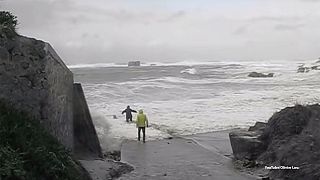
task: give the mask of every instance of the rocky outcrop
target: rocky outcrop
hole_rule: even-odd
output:
[[[41,124],[64,145],[70,149],[73,149],[73,105],[72,101],[73,85],[73,74],[62,61],[51,46],[47,43],[34,39],[21,36],[17,36],[11,39],[0,38],[0,99],[19,110],[27,112],[36,119],[40,120]]]
[[[98,137],[94,126],[86,100],[84,94],[82,87],[80,83],[75,83],[74,86],[73,98],[74,106],[74,134],[75,148],[75,152],[78,157],[98,157],[102,158],[103,156],[100,145]]]
[[[247,143],[249,146],[254,147],[254,150],[249,149],[245,152],[249,155],[243,156],[236,156],[238,149],[233,148],[233,151],[237,159],[245,161],[249,160],[255,164],[263,167],[266,166],[277,168],[281,168],[283,169],[271,170],[269,174],[271,179],[283,179],[302,180],[306,179],[315,180],[320,178],[320,155],[319,151],[320,147],[320,105],[314,105],[304,106],[298,105],[286,108],[274,114],[269,120],[265,127],[261,126],[260,128],[253,128],[257,133],[255,137],[259,142],[256,148],[252,145],[255,143]],[[246,142],[246,135],[242,138],[238,136],[242,140],[235,141],[230,138],[231,142]],[[249,133],[246,131],[241,132],[244,134]],[[236,144],[237,147],[242,145]],[[229,134],[233,135],[235,132]]]
[[[320,70],[320,59],[316,61],[316,62],[308,64],[302,64],[298,66],[297,71],[299,73],[305,73],[315,70]]]
[[[269,73],[267,74],[255,72],[250,72],[252,73],[249,73],[248,77],[260,78],[273,77],[274,75],[274,73]]]
[[[129,61],[128,64],[128,66],[140,66],[140,61]]]
[[[233,152],[234,158],[237,160],[245,160],[243,159],[250,160],[255,160],[265,149],[264,143],[259,139],[263,133],[263,129],[266,127],[266,123],[261,122],[257,122],[254,126],[250,127],[248,131],[242,130],[234,131],[229,133],[229,136],[231,145]]]

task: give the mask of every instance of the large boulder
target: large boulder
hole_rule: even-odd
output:
[[[248,77],[263,78],[269,77],[273,77],[274,75],[274,73],[270,73],[266,74],[257,72],[252,72],[250,73],[249,73]]]
[[[266,151],[257,159],[267,164],[294,167],[299,167],[299,170],[290,170],[292,171],[285,170],[271,171],[271,176],[275,177],[297,179],[320,179],[320,151],[319,153],[320,145],[320,106],[318,105],[303,106],[299,105],[292,107],[286,108],[272,116],[269,121],[266,128],[260,139],[268,145]]]
[[[248,142],[246,133],[251,133],[251,131],[244,133],[246,136],[237,142],[244,143],[255,149],[253,150],[247,148],[247,156],[239,156],[239,150],[232,145],[235,138],[230,138],[231,143],[236,159],[242,159],[249,157],[251,161],[255,161],[260,163],[264,166],[284,168],[292,168],[290,169],[285,169],[271,170],[269,175],[273,179],[283,179],[302,180],[306,179],[311,180],[316,180],[320,179],[320,151],[319,153],[320,145],[320,106],[319,104],[305,106],[297,105],[293,107],[288,107],[274,114],[269,120],[265,128],[261,127],[251,128],[256,130],[252,131],[258,133],[258,137],[254,136],[255,140],[250,140],[254,143],[246,143]],[[252,144],[256,144],[255,148]],[[264,149],[262,153],[260,149]]]
[[[265,149],[264,143],[259,139],[262,134],[265,127],[266,127],[266,123],[261,122],[257,122],[254,126],[250,127],[248,131],[244,130],[240,130],[231,132],[230,131],[229,136],[234,157],[237,160],[255,160]]]
[[[253,160],[257,158],[265,149],[264,148],[263,143],[259,138],[260,134],[254,131],[234,131],[229,134],[229,136],[234,157],[237,160]]]

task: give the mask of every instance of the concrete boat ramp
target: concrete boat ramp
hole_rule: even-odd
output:
[[[153,141],[148,141],[144,144],[136,141],[130,141],[123,144],[121,151],[121,156],[122,162],[126,162],[133,166],[135,170],[120,177],[119,179],[124,180],[128,179],[131,180],[148,180],[152,179],[157,180],[167,179],[174,180],[200,180],[252,180],[257,178],[238,172],[233,166],[231,157],[231,148],[228,137],[228,131],[217,132],[184,137]]]

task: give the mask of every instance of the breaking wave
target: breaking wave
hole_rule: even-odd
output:
[[[184,74],[184,73],[193,75],[196,74],[197,74],[197,70],[194,68],[190,68],[180,71],[180,73]]]

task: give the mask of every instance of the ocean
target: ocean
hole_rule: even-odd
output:
[[[85,94],[102,146],[103,150],[115,150],[119,148],[123,140],[133,140],[137,138],[137,131],[134,123],[125,123],[125,116],[120,113],[129,105],[135,110],[143,109],[148,116],[150,127],[146,130],[147,136],[147,141],[175,136],[180,136],[238,128],[246,128],[258,121],[266,122],[275,112],[283,108],[297,104],[305,104],[318,103],[320,94],[319,71],[311,71],[307,73],[297,73],[297,67],[301,64],[297,62],[281,61],[269,62],[254,62],[202,62],[156,63],[143,64],[139,67],[128,67],[123,64],[106,64],[78,65],[70,66],[76,82],[82,83]],[[252,78],[247,75],[254,71],[265,73],[275,73],[273,78]]]

